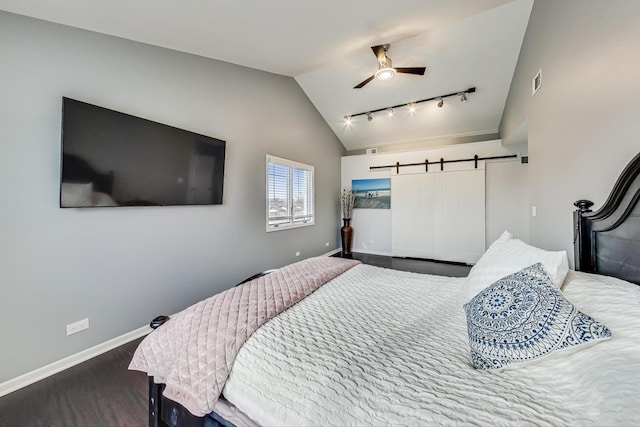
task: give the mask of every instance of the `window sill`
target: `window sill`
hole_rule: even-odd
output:
[[[278,227],[268,226],[267,225],[266,232],[270,232],[281,231],[285,230],[298,228],[311,226],[315,225],[314,224],[313,220],[312,222],[301,223],[291,224],[287,224],[279,225]]]

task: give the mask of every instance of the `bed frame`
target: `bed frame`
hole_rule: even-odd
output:
[[[185,408],[176,402],[166,398],[161,394],[164,388],[164,384],[158,384],[154,382],[154,377],[149,376],[149,427],[231,427],[235,426],[214,412],[203,417],[198,417],[192,414]]]
[[[640,202],[640,152],[633,159],[622,172],[604,205],[596,213],[590,210],[594,203],[587,200],[579,200],[573,204],[578,208],[574,213],[574,238],[575,270],[617,277],[640,285]],[[155,384],[153,377],[149,377],[149,427],[197,427],[234,426],[215,412],[203,417],[196,417],[178,403],[163,397],[164,384]],[[153,327],[159,327],[167,318],[160,322],[152,322]],[[262,272],[244,281],[251,280],[267,273]]]
[[[600,209],[594,212],[590,210],[594,203],[588,200],[580,200],[573,203],[579,209],[574,212],[574,242],[575,266],[576,270],[616,277],[640,285],[640,202],[640,152],[626,167],[615,184],[608,198]]]

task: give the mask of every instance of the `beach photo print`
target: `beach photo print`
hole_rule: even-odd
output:
[[[390,178],[380,178],[376,179],[352,180],[352,190],[356,196],[354,208],[381,209],[390,209],[390,195],[391,191],[390,184]]]

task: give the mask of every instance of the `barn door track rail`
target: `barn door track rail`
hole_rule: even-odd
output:
[[[517,154],[512,155],[494,156],[484,157],[480,157],[476,155],[472,158],[463,159],[445,160],[441,157],[439,161],[431,162],[426,158],[424,162],[414,163],[401,164],[397,162],[393,165],[374,166],[370,166],[370,170],[393,168],[396,168],[396,173],[399,174],[400,167],[416,166],[425,165],[425,172],[428,172],[428,168],[430,164],[440,164],[440,170],[443,171],[444,169],[444,164],[448,163],[471,162],[475,162],[475,168],[477,169],[478,165],[478,161],[483,160],[491,160],[500,159],[517,158]]]

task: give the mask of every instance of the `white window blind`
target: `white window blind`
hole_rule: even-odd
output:
[[[267,231],[274,231],[289,228],[310,225],[314,225],[314,186],[313,182],[314,174],[314,167],[273,156],[267,155],[267,186],[266,190],[267,202]]]

